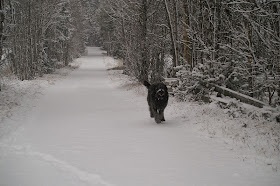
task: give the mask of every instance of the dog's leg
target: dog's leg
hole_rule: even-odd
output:
[[[149,106],[150,113],[150,117],[153,118],[154,118],[154,114],[153,109]]]
[[[161,123],[161,120],[159,115],[156,115],[155,120],[157,124]]]
[[[156,110],[155,111],[155,120],[157,124],[161,123],[161,117],[160,113]]]
[[[161,121],[165,121],[164,114],[164,110],[162,109],[158,111],[160,112],[159,113]]]

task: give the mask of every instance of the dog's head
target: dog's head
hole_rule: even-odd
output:
[[[156,101],[167,101],[168,99],[168,90],[165,84],[161,83],[152,84],[152,85],[150,84],[146,81],[144,81],[144,85],[148,88],[148,90],[150,97],[154,99]]]
[[[158,100],[163,100],[167,98],[168,96],[168,91],[166,85],[162,84],[164,83],[158,83],[160,84],[156,84],[155,87],[155,98]]]

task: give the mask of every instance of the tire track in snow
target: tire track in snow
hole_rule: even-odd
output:
[[[0,148],[3,148],[1,149],[2,151],[4,147],[6,150],[7,148],[10,153],[15,153],[16,155],[20,155],[34,157],[45,162],[50,164],[55,167],[65,172],[71,173],[72,174],[76,176],[80,180],[87,183],[96,185],[111,186],[116,186],[110,183],[109,183],[103,179],[102,179],[100,175],[94,174],[84,171],[80,170],[79,168],[75,167],[68,163],[64,161],[60,160],[49,154],[42,153],[40,152],[32,151],[30,147],[18,146],[9,146],[5,144],[0,144]]]

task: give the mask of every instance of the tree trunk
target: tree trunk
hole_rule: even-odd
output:
[[[127,55],[128,47],[126,35],[125,28],[125,23],[124,18],[123,16],[121,20],[121,24],[122,40],[122,51],[123,65],[125,68],[123,72],[124,74],[128,74],[127,72],[128,68],[127,63]]]
[[[3,0],[0,0],[0,73],[2,73],[1,71],[2,69],[1,70],[2,66],[1,68],[2,63],[3,47],[3,36],[4,28],[3,26],[5,17],[4,14],[3,10],[4,8],[4,4]],[[1,82],[2,75],[0,74],[0,92],[2,88],[2,86],[1,86],[2,84],[2,80]]]
[[[213,60],[217,60],[220,56],[220,52],[221,36],[221,4],[222,6],[221,0],[216,0],[216,24],[215,22],[216,26],[216,42],[214,48],[215,46],[215,59]]]
[[[178,4],[177,0],[173,0],[174,18],[174,31],[175,39],[176,53],[177,61],[177,65],[180,65],[179,56],[179,52],[178,37],[178,6],[177,8]]]
[[[190,39],[187,32],[187,25],[189,25],[189,16],[188,18],[189,14],[187,5],[184,1],[183,6],[183,33],[184,49],[184,58],[191,67],[191,69],[193,68],[191,60],[191,50],[189,46],[190,46]]]
[[[273,12],[275,15],[275,31],[278,38],[279,40],[280,38],[280,14],[279,16],[280,11],[279,10],[280,6],[279,4],[275,4],[274,6],[273,4]],[[277,93],[279,98],[280,98],[280,80],[278,83],[278,89]],[[280,48],[278,45],[278,56],[277,58],[279,63],[280,59]],[[277,66],[278,70],[277,68],[278,75],[280,78],[280,65],[278,62],[278,68]]]
[[[170,31],[171,44],[172,48],[173,62],[173,67],[176,67],[178,63],[177,60],[178,62],[177,54],[176,43],[174,35],[174,31],[173,30],[171,17],[167,2],[167,0],[165,0],[165,5],[166,13],[168,21],[166,22],[168,22],[168,26]],[[175,76],[175,70],[173,73],[173,76]]]
[[[140,39],[142,40],[141,43],[141,58],[140,75],[140,81],[142,82],[146,80],[148,80],[148,60],[149,62],[148,55],[147,37],[147,32],[148,16],[147,18],[148,10],[148,5],[147,0],[142,0],[142,6],[140,18],[141,26],[141,35]]]
[[[0,0],[0,60],[2,59],[3,51],[3,40],[4,24],[4,20],[5,18],[3,10],[4,8],[4,4],[3,0]]]
[[[248,55],[247,53],[248,57],[247,56],[248,60],[248,69],[249,73],[248,82],[249,94],[252,98],[254,96],[253,92],[254,86],[253,69],[253,57],[251,53],[252,41],[252,27],[250,23],[246,20],[247,24],[248,32]]]

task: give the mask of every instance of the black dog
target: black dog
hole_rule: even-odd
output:
[[[144,85],[148,88],[148,94],[147,99],[149,107],[150,113],[151,118],[155,118],[156,123],[161,123],[161,121],[165,121],[164,114],[164,110],[166,107],[168,103],[168,96],[169,98],[168,91],[166,85],[162,83],[158,83],[150,85],[147,81],[144,81]]]

